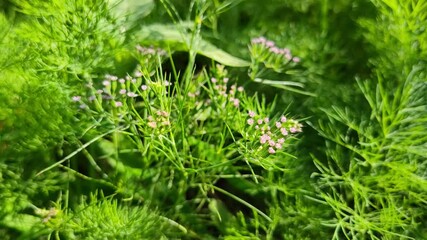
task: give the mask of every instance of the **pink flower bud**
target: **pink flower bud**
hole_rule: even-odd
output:
[[[288,131],[284,128],[281,128],[280,130],[283,136],[287,136],[288,135]]]
[[[281,122],[283,123],[287,121],[287,118],[284,116],[281,117]]]
[[[251,111],[248,112],[249,117],[253,118],[255,116],[255,112]]]

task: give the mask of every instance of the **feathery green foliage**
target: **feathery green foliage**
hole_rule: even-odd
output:
[[[7,239],[425,239],[427,230],[426,218],[427,88],[426,64],[427,54],[427,3],[421,0],[303,1],[280,0],[254,1],[230,0],[175,0],[36,1],[8,0],[0,4],[0,234]]]

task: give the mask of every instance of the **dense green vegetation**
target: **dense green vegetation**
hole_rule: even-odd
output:
[[[98,0],[2,0],[0,4],[0,237],[7,239],[427,239],[427,112],[427,1],[423,0],[264,0]]]

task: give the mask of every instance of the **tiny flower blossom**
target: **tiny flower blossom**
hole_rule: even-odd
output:
[[[268,150],[268,151],[270,154],[274,154],[276,152],[273,147],[269,147]]]
[[[255,38],[250,41],[254,44],[258,44],[260,43],[262,44],[266,42],[267,41],[265,37],[257,37],[259,38]]]
[[[262,121],[264,120],[260,119],[258,120],[257,121],[258,125],[260,125],[264,122]]]
[[[249,111],[248,113],[249,117],[253,118],[255,116],[255,112],[253,111]]]
[[[147,54],[155,55],[154,54],[156,53],[154,49],[151,47],[146,49]]]
[[[84,109],[88,106],[85,104],[81,104],[79,107],[79,108]]]
[[[265,144],[269,139],[268,138],[269,136],[265,134],[263,134],[260,138],[260,142],[261,144]]]
[[[91,96],[87,99],[90,101],[94,101],[96,98],[96,96],[92,96],[94,95]]]
[[[300,62],[300,58],[296,57],[293,57],[292,61],[296,63]]]
[[[119,101],[116,101],[115,103],[115,107],[119,107],[123,106],[123,103]]]
[[[287,118],[284,116],[281,117],[281,122],[283,123],[287,121]]]
[[[125,79],[121,78],[120,80],[119,78],[119,82],[122,84],[126,83],[125,82]]]
[[[251,118],[247,120],[248,125],[253,125],[254,123],[254,119]]]
[[[281,145],[283,144],[278,143],[275,144],[276,149],[280,150],[280,148],[281,150],[283,146]]]
[[[157,127],[157,123],[155,122],[148,122],[148,124],[147,125],[152,128],[156,128]]]
[[[167,117],[169,117],[169,113],[165,111],[162,111],[162,116]]]
[[[283,138],[279,138],[281,139],[278,139],[277,143],[279,144],[283,144],[285,141],[285,139]]]
[[[165,111],[158,110],[156,113],[158,116],[168,117],[169,115],[169,113]]]
[[[105,80],[101,83],[105,86],[106,86],[110,85],[110,81],[106,80]]]
[[[280,130],[282,134],[282,135],[287,136],[288,135],[288,131],[284,128],[281,128]]]
[[[281,122],[276,122],[275,124],[277,128],[281,128]]]
[[[297,131],[298,130],[294,127],[291,127],[290,130],[291,133],[296,133]]]
[[[223,81],[225,83],[227,83],[229,80],[229,78],[224,78]]]
[[[270,50],[272,53],[279,54],[280,51],[279,48],[275,47],[272,47]]]
[[[170,86],[173,84],[169,82],[170,81],[165,80],[164,83],[165,86]]]
[[[136,49],[140,52],[146,51],[145,50],[142,46],[138,45],[137,44]]]
[[[268,41],[265,43],[267,47],[274,47],[275,45],[276,44],[272,41]]]
[[[142,77],[143,75],[141,71],[135,71],[134,76],[138,78],[138,77]]]
[[[236,107],[238,107],[240,103],[239,99],[234,99],[233,101],[233,105]]]
[[[124,93],[125,95],[127,91],[126,90],[126,89],[122,89],[118,92],[123,95]]]
[[[217,79],[212,77],[211,80],[212,83],[217,83]]]
[[[264,117],[264,122],[267,123],[269,123],[269,118],[267,116],[265,119]]]
[[[129,97],[137,97],[138,95],[133,92],[128,92],[127,95]]]
[[[160,49],[159,48],[158,53],[159,55],[163,56],[167,55],[167,54],[166,50]]]
[[[100,89],[96,91],[98,94],[102,94],[104,91],[101,89]]]
[[[132,78],[131,81],[132,83],[136,83],[138,81],[134,78]]]
[[[241,86],[240,86],[236,89],[240,92],[243,92],[244,90],[245,89]]]
[[[143,91],[147,90],[148,88],[148,86],[146,85],[142,85],[141,88]]]
[[[114,75],[107,74],[105,77],[106,80],[115,81],[119,78],[116,76],[112,76]]]
[[[73,96],[72,99],[73,102],[77,102],[81,100],[81,96]]]
[[[269,140],[269,142],[268,142],[271,147],[274,147],[275,145],[275,141],[273,140]]]

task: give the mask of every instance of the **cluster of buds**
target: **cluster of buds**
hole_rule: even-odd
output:
[[[276,46],[275,42],[268,40],[264,37],[259,37],[251,40],[252,45],[259,45],[267,50],[272,53],[280,56],[281,54],[286,60],[295,62],[296,63],[300,62],[300,58],[298,57],[293,57],[289,48],[280,48],[277,46]]]
[[[229,78],[224,77],[224,78],[218,80],[217,78],[212,77],[211,80],[214,91],[215,96],[213,97],[221,97],[232,103],[234,107],[239,107],[240,103],[240,100],[236,97],[236,93],[239,92],[243,92],[244,90],[243,86],[238,86],[234,84],[229,87],[227,85],[229,81]]]
[[[288,119],[284,116],[282,116],[276,121],[272,121],[267,117],[257,116],[254,111],[249,111],[248,114],[247,124],[249,125],[251,129],[255,129],[255,136],[259,137],[260,148],[266,148],[270,154],[274,154],[277,151],[282,149],[285,141],[289,136],[290,134],[294,134],[302,131],[302,125],[296,121],[292,119]]]
[[[146,47],[140,46],[142,45],[137,45],[136,48],[137,52],[143,55],[153,55],[166,56],[167,54],[168,53],[164,50],[160,48],[156,48],[152,46]]]
[[[52,208],[48,209],[50,210],[37,208],[35,210],[35,214],[39,215],[39,216],[43,217],[43,218],[42,222],[45,223],[49,222],[49,220],[50,220],[59,214],[60,210],[57,209],[52,207]]]
[[[120,78],[116,76],[107,74],[102,82],[102,88],[95,88],[92,83],[86,85],[89,89],[90,95],[85,99],[79,95],[73,96],[72,99],[73,102],[79,103],[79,107],[82,109],[88,108],[89,104],[94,102],[103,103],[107,103],[111,101],[113,106],[118,108],[123,106],[123,102],[128,98],[134,98],[139,96],[135,91],[130,89],[136,89],[137,80],[135,76],[127,76],[124,78]]]
[[[295,64],[300,62],[301,60],[299,57],[293,56],[289,48],[281,48],[276,45],[276,43],[263,37],[259,37],[251,40],[251,43],[249,47],[250,53],[251,53],[252,63],[250,67],[251,77],[253,80],[258,77],[259,73],[264,72],[261,70],[259,65],[262,64],[265,68],[273,70],[277,72],[283,72],[295,66]]]
[[[136,97],[138,100],[147,103],[139,106],[148,107],[152,113],[143,124],[149,128],[153,129],[157,132],[166,129],[167,126],[170,126],[169,112],[157,110],[154,106],[151,105],[150,96],[156,96],[159,94],[166,94],[172,83],[166,80],[158,81],[156,82],[148,81],[143,84],[143,79],[140,71],[137,71],[133,74],[122,78],[112,75],[107,75],[100,81],[99,88],[95,87],[92,83],[85,85],[88,87],[87,94],[81,96],[79,95],[73,96],[71,100],[77,104],[79,104],[81,109],[90,109],[86,113],[94,114],[103,113],[106,111],[112,110],[113,115],[117,116],[121,119],[129,120],[126,116],[133,113],[128,110],[129,103],[133,102]]]
[[[170,114],[167,112],[162,110],[158,110],[153,117],[152,115],[148,116],[148,120],[147,124],[149,128],[155,129],[159,127],[163,127],[170,126],[170,122],[169,118]]]
[[[149,75],[154,74],[155,70],[161,63],[163,59],[167,56],[167,52],[164,50],[160,48],[156,48],[152,46],[148,47],[144,47],[137,44],[136,49],[137,53],[135,57],[138,59],[139,63],[144,69],[144,73],[145,73]]]

